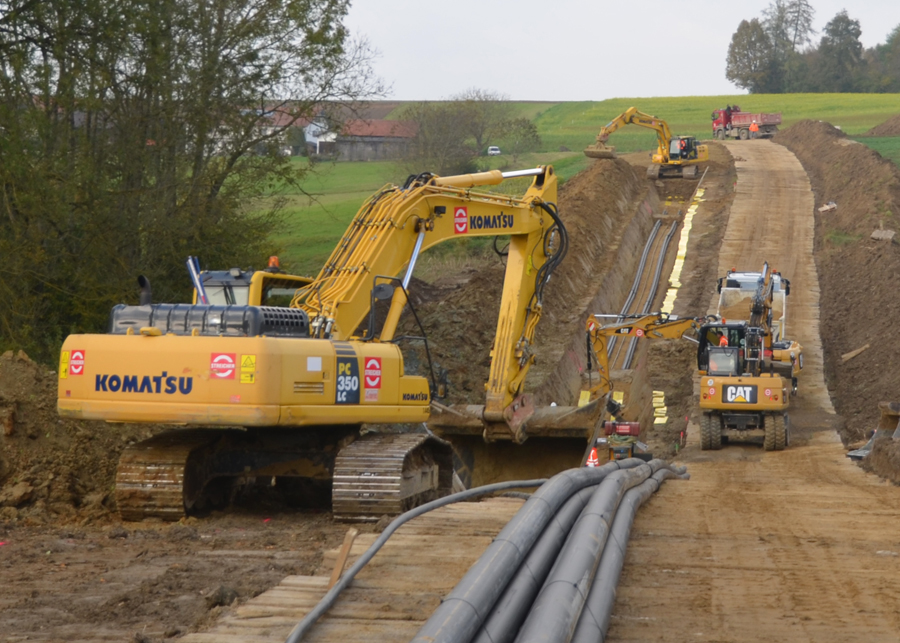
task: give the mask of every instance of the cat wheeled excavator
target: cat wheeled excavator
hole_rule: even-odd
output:
[[[718,284],[720,294],[719,315],[728,314],[744,306],[746,320],[719,317],[719,321],[701,328],[698,347],[698,368],[700,375],[700,424],[701,450],[720,450],[724,440],[742,440],[761,437],[766,451],[783,450],[790,443],[790,422],[788,412],[791,398],[797,391],[797,377],[803,366],[802,348],[799,343],[784,337],[784,300],[790,291],[790,283],[765,263],[760,273],[740,273],[732,269]],[[777,308],[780,316],[776,320],[773,313]]]
[[[584,436],[593,426],[597,407],[536,409],[521,388],[534,359],[534,332],[541,315],[544,289],[567,250],[566,228],[556,209],[557,177],[550,166],[530,170],[441,177],[428,173],[411,176],[403,186],[387,185],[365,202],[319,274],[297,290],[289,307],[201,304],[150,304],[114,307],[106,334],[70,335],[62,346],[57,406],[61,417],[127,422],[148,422],[179,426],[129,447],[122,453],[116,477],[116,499],[121,517],[132,520],[153,516],[174,520],[231,490],[235,482],[269,481],[330,495],[335,519],[378,520],[449,492],[453,475],[451,446],[425,430],[375,431],[378,425],[419,425],[429,419],[436,382],[406,374],[396,328],[409,296],[407,290],[419,254],[441,242],[478,236],[509,236],[504,283],[484,406],[440,407],[455,418],[477,425],[490,440],[524,441],[528,431],[551,431],[557,419],[569,428],[577,416]],[[532,177],[531,185],[520,198],[476,189],[519,177]],[[376,301],[391,302],[380,328],[374,313]]]
[[[585,155],[591,158],[607,159],[615,158],[615,147],[605,145],[609,136],[620,128],[630,124],[654,130],[657,135],[658,150],[651,155],[651,163],[647,169],[647,176],[652,179],[663,178],[681,178],[692,179],[697,177],[697,164],[709,161],[707,146],[699,143],[693,136],[674,136],[665,120],[639,111],[632,106],[600,129],[595,143],[584,150]]]

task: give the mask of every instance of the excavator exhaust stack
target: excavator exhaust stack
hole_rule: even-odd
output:
[[[613,159],[617,158],[616,152],[616,148],[612,146],[608,146],[598,143],[585,148],[584,153],[586,157],[598,159]]]

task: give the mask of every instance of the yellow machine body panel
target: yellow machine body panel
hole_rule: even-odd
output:
[[[223,337],[130,334],[126,335],[72,335],[63,346],[59,375],[58,408],[62,417],[118,421],[224,426],[302,426],[383,422],[422,422],[429,414],[429,388],[426,378],[403,375],[403,359],[398,346],[388,344],[271,337]]]
[[[777,412],[786,411],[790,402],[791,383],[777,375],[763,374],[756,377],[727,377],[711,376],[701,373],[700,402],[700,409],[723,412]]]

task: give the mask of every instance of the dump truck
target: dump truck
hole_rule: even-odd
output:
[[[737,104],[723,109],[717,109],[712,112],[712,135],[719,140],[724,140],[729,137],[744,140],[751,138],[750,125],[755,122],[758,126],[757,138],[770,138],[778,131],[778,127],[782,122],[782,113],[761,113],[743,112]]]

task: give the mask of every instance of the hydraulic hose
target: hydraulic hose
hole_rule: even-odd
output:
[[[298,643],[321,616],[331,608],[340,594],[350,583],[356,575],[375,555],[399,527],[417,517],[438,508],[480,496],[512,489],[539,487],[548,481],[545,478],[525,481],[509,481],[478,487],[440,498],[415,508],[397,517],[388,526],[370,547],[344,574],[319,602],[297,625],[286,640],[286,643]]]

